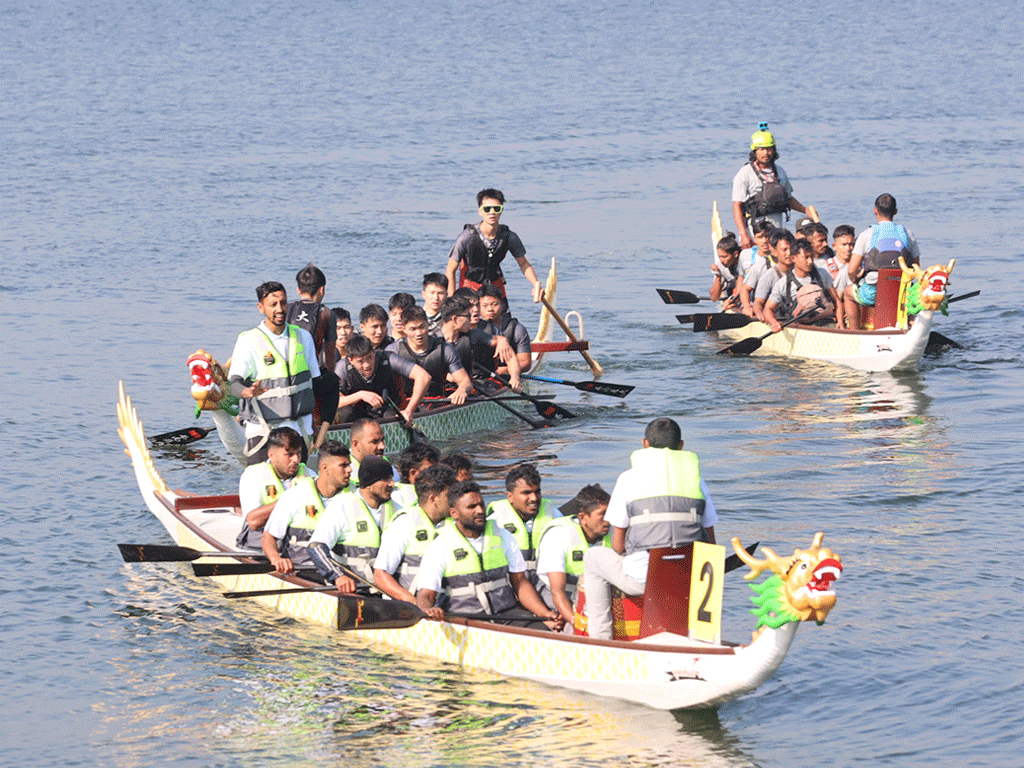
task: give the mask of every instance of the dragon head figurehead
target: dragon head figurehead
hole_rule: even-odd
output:
[[[731,541],[738,555],[753,571],[744,577],[749,580],[757,578],[763,571],[770,570],[774,575],[762,583],[750,585],[758,595],[752,599],[757,608],[750,612],[759,618],[758,629],[764,626],[776,628],[788,622],[814,620],[821,625],[836,602],[836,595],[832,588],[834,581],[840,577],[843,568],[840,557],[829,549],[821,546],[824,534],[818,531],[808,549],[796,549],[791,557],[780,557],[768,547],[761,548],[767,558],[759,561],[744,550],[738,538],[734,537]]]
[[[904,259],[900,256],[899,261],[901,269],[908,279],[917,281],[917,293],[915,301],[911,301],[911,305],[919,306],[919,310],[936,310],[940,309],[945,298],[950,275],[957,259],[953,259],[946,265],[935,265],[923,271],[916,263],[913,267],[908,267]]]
[[[197,410],[209,410],[228,409],[234,399],[228,392],[227,377],[222,366],[216,362],[212,356],[203,349],[200,349],[188,357],[187,362],[192,381],[191,394],[197,402]]]

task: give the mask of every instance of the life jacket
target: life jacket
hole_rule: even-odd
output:
[[[911,265],[915,261],[908,247],[909,235],[904,227],[891,221],[882,221],[872,227],[872,232],[868,250],[863,257],[861,268],[865,273],[877,272],[879,269],[899,267],[898,257],[903,256],[907,264]]]
[[[251,483],[261,488],[259,506],[264,506],[276,501],[285,489],[282,481],[268,460],[245,468],[240,480],[240,485]],[[241,549],[251,549],[260,550],[262,546],[262,530],[256,531],[252,530],[248,523],[243,519],[243,526],[236,539],[236,546]],[[310,475],[305,464],[300,463],[295,479]]]
[[[631,460],[633,471],[641,477],[633,485],[643,494],[626,500],[629,523],[626,533],[625,554],[662,547],[678,547],[690,542],[704,540],[703,520],[705,501],[700,486],[699,460],[695,453],[688,451],[654,448],[643,448],[632,453]]]
[[[365,380],[346,357],[344,361],[345,376],[343,378],[342,394],[349,395],[359,391],[371,391],[379,395],[387,401],[389,397],[398,400],[402,391],[402,387],[395,385],[401,378],[395,372],[391,366],[387,353],[382,350],[375,350],[376,362],[374,373],[369,380]]]
[[[340,561],[369,581],[373,582],[373,564],[379,550],[381,531],[396,514],[392,502],[385,502],[381,514],[381,525],[378,524],[361,494],[357,491],[342,497],[343,512],[353,524],[355,530],[344,539],[336,542],[332,549]]]
[[[778,319],[783,322],[811,310],[813,313],[801,319],[801,324],[814,324],[821,321],[826,321],[834,317],[835,305],[827,291],[816,267],[812,266],[809,276],[810,283],[801,285],[791,268],[786,274],[786,288]]]
[[[325,503],[316,485],[316,480],[308,475],[295,479],[287,492],[300,495],[300,505],[304,512],[289,521],[286,534],[283,540],[277,543],[280,556],[290,559],[296,566],[310,562],[310,557],[306,551],[308,544],[325,508]]]
[[[749,164],[762,183],[761,189],[750,196],[743,204],[743,209],[747,217],[751,219],[763,218],[774,214],[785,213],[788,221],[789,198],[783,185],[779,180],[779,175],[776,170],[771,180],[760,170],[756,162],[751,161]]]
[[[564,571],[566,575],[566,591],[570,604],[575,604],[578,581],[582,576],[584,569],[583,559],[586,552],[592,545],[588,542],[576,517],[563,517],[552,520],[545,528],[538,542],[538,551],[543,544],[544,536],[548,535],[552,530],[563,529],[567,530],[570,538],[570,546],[566,553],[564,565]],[[554,608],[551,590],[548,584],[541,580],[538,591],[540,595],[548,605]],[[605,536],[603,540],[592,546],[611,546],[610,533]]]
[[[431,382],[428,388],[427,394],[434,397],[443,395],[446,377],[449,372],[448,364],[445,359],[445,346],[447,342],[435,336],[428,336],[428,350],[423,353],[414,352],[409,345],[407,340],[403,339],[398,342],[397,349],[400,356],[423,367],[431,376]],[[412,396],[413,382],[406,379],[404,389],[406,396]]]
[[[259,352],[253,381],[261,381],[267,391],[254,398],[242,399],[240,403],[240,415],[243,421],[272,421],[293,420],[312,413],[315,403],[312,385],[312,376],[306,361],[303,344],[299,339],[297,325],[287,325],[288,343],[288,360],[284,359],[265,331],[259,327],[244,332],[239,336],[246,337],[251,347]]]
[[[542,498],[538,513],[533,519],[532,528],[527,530],[526,524],[507,499],[490,503],[487,510],[489,520],[493,520],[514,535],[525,562],[527,575],[536,588],[539,581],[536,572],[537,546],[547,526],[556,519],[562,517],[561,513],[554,509],[547,500]]]
[[[313,338],[318,355],[322,352],[325,335],[324,330],[320,321],[324,305],[318,302],[313,302],[300,299],[289,305],[286,319],[287,323],[296,325],[308,331]]]
[[[463,255],[462,266],[460,272],[460,287],[467,286],[477,289],[484,284],[493,284],[498,286],[504,295],[504,278],[500,265],[508,252],[510,230],[507,225],[500,224],[490,247],[485,242],[477,224],[465,224],[464,231],[469,230],[473,233],[467,238],[467,249]]]
[[[399,510],[392,519],[392,523],[404,516],[410,516],[414,518],[412,536],[394,575],[402,587],[414,595],[418,587],[418,575],[423,554],[431,542],[439,535],[436,527],[429,517],[417,503]]]
[[[407,507],[415,505],[417,502],[414,483],[396,482],[394,488],[392,495],[392,502],[397,510],[401,511]]]
[[[479,555],[450,517],[445,523],[438,537],[444,541],[441,545],[450,553],[442,580],[442,586],[448,590],[451,598],[451,610],[458,612],[485,612],[489,614],[496,614],[516,606],[517,602],[511,586],[508,565],[504,552],[500,530],[494,521],[488,519],[483,535],[483,551]]]

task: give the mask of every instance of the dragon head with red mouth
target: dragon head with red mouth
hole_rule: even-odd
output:
[[[840,556],[822,545],[824,533],[818,532],[813,539],[811,547],[805,550],[796,549],[791,557],[780,557],[768,547],[761,548],[767,559],[757,560],[744,550],[738,538],[733,538],[732,543],[738,555],[753,571],[744,577],[750,581],[768,569],[776,575],[761,584],[751,585],[761,597],[753,599],[759,610],[751,611],[761,619],[759,625],[776,627],[789,621],[803,621],[814,620],[821,625],[835,604],[837,597],[833,589],[833,582],[840,577],[843,568]]]
[[[949,278],[955,264],[956,259],[951,259],[947,265],[935,265],[923,271],[917,263],[909,268],[901,255],[899,262],[901,269],[909,279],[917,281],[917,301],[923,310],[939,310],[946,296]]]
[[[224,370],[209,353],[201,348],[187,358],[187,365],[192,379],[191,394],[197,402],[197,408],[201,410],[217,410],[222,407],[221,402],[228,393],[227,378]]]

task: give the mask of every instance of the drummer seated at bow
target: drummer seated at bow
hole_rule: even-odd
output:
[[[383,593],[395,599],[415,602],[420,564],[426,549],[439,533],[438,528],[449,516],[448,489],[456,483],[455,474],[448,466],[434,464],[415,476],[415,503],[400,510],[382,532],[380,546],[374,565],[374,583]],[[444,610],[434,605],[425,611],[433,618],[441,618]]]
[[[501,335],[495,335],[481,328],[470,328],[472,313],[470,299],[460,296],[452,296],[445,300],[441,308],[442,322],[441,335],[457,352],[464,368],[468,372],[473,371],[475,360],[493,371],[498,360],[508,366],[511,387],[517,390],[519,386],[519,364],[513,349],[506,338]]]
[[[428,396],[436,398],[444,397],[447,383],[450,378],[456,386],[448,398],[452,404],[463,404],[474,385],[465,369],[455,348],[444,339],[429,334],[427,317],[423,307],[411,306],[402,311],[402,324],[406,337],[391,344],[387,350],[426,370],[431,379],[427,392]],[[404,396],[411,397],[414,383],[406,380]]]
[[[261,542],[264,553],[278,572],[288,574],[300,569],[311,571],[313,567],[307,545],[330,500],[345,493],[351,471],[349,449],[340,442],[328,440],[319,449],[318,476],[298,477],[280,497],[265,525]]]
[[[610,496],[599,484],[587,485],[561,509],[568,514],[571,506],[576,510],[574,514],[553,520],[545,529],[538,543],[537,553],[538,592],[547,605],[557,610],[570,629],[573,623],[578,582],[584,571],[584,554],[593,546],[611,546],[609,532],[610,526],[604,519]]]
[[[506,499],[490,503],[487,517],[512,534],[519,548],[525,564],[528,578],[535,588],[540,583],[537,574],[537,545],[547,527],[555,520],[562,517],[562,513],[542,497],[541,478],[534,463],[522,463],[512,468],[505,477]]]
[[[796,239],[793,260],[793,268],[775,283],[765,305],[763,316],[764,321],[775,333],[782,329],[781,323],[800,316],[800,324],[823,325],[834,321],[836,308],[840,299],[832,285],[832,280],[827,270],[815,264],[812,244],[805,238]]]
[[[513,349],[521,372],[528,372],[532,365],[532,348],[529,333],[523,325],[509,314],[507,302],[504,296],[496,286],[486,284],[480,288],[480,306],[481,328],[493,335],[505,338]],[[508,369],[503,366],[497,372],[507,375]]]
[[[262,533],[267,521],[281,496],[292,484],[294,478],[306,476],[316,477],[316,473],[301,461],[303,442],[298,432],[288,427],[281,427],[271,430],[268,439],[268,459],[264,462],[247,466],[239,479],[239,492],[240,506],[244,520],[242,528],[236,540],[237,548],[258,550],[262,549]]]
[[[308,548],[311,561],[326,583],[335,585],[341,592],[350,593],[357,590],[357,579],[364,593],[373,585],[373,565],[380,546],[382,529],[393,519],[396,510],[391,500],[394,485],[392,464],[379,456],[368,456],[359,467],[359,487],[357,491],[341,493],[331,500],[311,535]]]
[[[448,500],[451,519],[442,525],[440,533],[424,552],[420,565],[416,603],[424,612],[437,606],[439,597],[446,590],[450,597],[450,610],[454,612],[485,613],[498,618],[535,617],[551,630],[560,631],[565,624],[560,615],[546,606],[525,574],[526,567],[514,537],[487,517],[479,486],[473,481],[457,483],[448,490]]]
[[[346,344],[346,358],[339,362],[335,371],[339,376],[340,398],[336,420],[340,423],[347,423],[360,418],[382,418],[388,415],[399,415],[393,410],[397,400],[404,397],[405,387],[404,379],[412,379],[411,393],[407,403],[401,406],[400,415],[407,424],[411,424],[412,416],[431,383],[430,375],[426,370],[394,353],[379,349],[375,350],[367,336],[355,335]]]
[[[399,455],[396,463],[400,478],[396,483],[392,498],[397,510],[401,510],[416,503],[417,499],[415,488],[416,478],[426,469],[439,463],[440,459],[440,452],[436,447],[427,442],[414,442],[402,450]]]

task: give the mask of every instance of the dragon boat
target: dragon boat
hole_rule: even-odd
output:
[[[643,602],[641,629],[637,640],[607,640],[506,626],[466,618],[426,619],[411,603],[343,595],[297,577],[264,572],[209,577],[225,590],[275,592],[251,597],[265,607],[299,619],[334,628],[356,630],[341,634],[339,642],[363,643],[375,648],[404,651],[443,662],[615,698],[663,710],[712,707],[758,688],[778,669],[790,648],[801,620],[822,623],[837,599],[831,585],[843,569],[839,556],[823,546],[819,532],[808,549],[797,549],[791,557],[779,557],[765,546],[766,560],[755,559],[742,548],[738,539],[731,540],[739,558],[750,567],[749,580],[769,570],[773,576],[753,586],[757,629],[747,645],[721,641],[720,632],[725,547],[696,543],[656,561],[677,564],[666,593],[649,588]],[[155,467],[147,447],[143,426],[121,385],[118,406],[119,434],[130,457],[142,498],[178,546],[208,551],[185,559],[208,557],[210,563],[262,565],[256,558],[216,554],[231,551],[241,522],[237,496],[199,496],[169,488]],[[407,611],[407,621],[373,621],[381,606]]]
[[[449,439],[461,435],[497,428],[517,417],[508,410],[523,410],[523,400],[508,392],[497,397],[479,398],[460,405],[449,404],[446,399],[428,401],[413,415],[416,429],[432,441]],[[245,432],[238,420],[237,400],[229,395],[225,368],[203,349],[199,349],[188,358],[187,363],[192,380],[191,394],[196,401],[196,416],[205,411],[209,413],[215,424],[218,436],[225,447],[235,458],[244,463]],[[554,308],[557,290],[557,268],[553,257],[545,286],[546,303],[542,305],[537,331],[532,341],[533,373],[537,370],[546,356],[554,352],[578,352],[585,355],[590,343],[584,339],[582,316],[576,311],[568,312],[563,320]],[[416,433],[405,427],[399,418],[380,419],[388,453],[398,452],[409,444]],[[576,320],[578,333],[567,330],[567,341],[552,341],[554,319],[563,324],[572,319]],[[326,438],[349,442],[350,424],[333,424],[328,429]],[[189,430],[179,430],[183,441],[189,442],[194,438]]]

